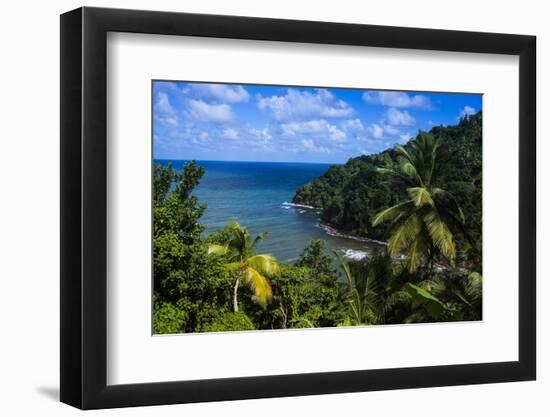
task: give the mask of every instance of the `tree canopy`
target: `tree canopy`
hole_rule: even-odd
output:
[[[257,243],[269,237],[268,230],[256,236],[250,234],[245,224],[231,223],[221,230],[206,234],[201,218],[208,207],[193,194],[206,170],[193,161],[186,163],[181,171],[157,164],[153,167],[153,332],[157,334],[346,326],[482,319],[481,218],[481,136],[482,114],[462,118],[456,126],[435,127],[428,132],[421,132],[411,141],[378,154],[353,158],[344,165],[331,167],[325,174],[298,189],[292,201],[320,208],[322,222],[343,232],[371,238],[387,240],[388,248],[358,261],[345,260],[340,252],[328,253],[324,240],[311,240],[294,263],[282,263],[270,254],[257,253]]]

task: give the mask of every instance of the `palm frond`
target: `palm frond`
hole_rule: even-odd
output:
[[[245,281],[253,293],[254,300],[260,304],[261,306],[265,307],[272,297],[272,289],[270,284],[267,278],[253,268],[251,267],[247,267],[244,275]]]
[[[469,307],[472,307],[472,305],[465,295],[460,291],[461,290],[456,289],[452,291],[452,292],[456,298],[457,298],[462,302]]]
[[[354,286],[353,281],[350,269],[348,262],[346,262],[339,252],[335,251],[334,252],[334,253],[338,260],[340,265],[344,271],[344,274],[348,282],[349,287],[351,290]]]
[[[431,238],[434,244],[445,257],[453,264],[456,257],[456,250],[454,242],[453,235],[439,215],[436,210],[430,210],[424,217],[424,221],[425,223]]]
[[[418,267],[426,257],[426,253],[428,248],[427,243],[423,236],[422,237],[419,233],[410,244],[407,249],[407,268],[409,272],[414,273]]]
[[[363,318],[361,312],[360,306],[358,302],[352,298],[348,300],[348,304],[351,311],[352,320],[356,325],[364,323],[363,322]]]
[[[228,247],[227,245],[209,244],[207,250],[207,254],[210,255],[220,256],[224,255],[228,253]]]
[[[362,303],[364,311],[368,311],[370,316],[371,320],[375,319],[377,310],[378,312],[382,303],[378,296],[378,291],[379,283],[372,269],[367,276],[364,290]]]
[[[440,138],[432,136],[433,140],[431,145],[430,158],[430,166],[428,176],[428,183],[431,184],[436,166],[437,156],[437,150],[439,146],[440,142]]]
[[[377,167],[376,170],[379,173],[384,175],[399,176],[400,176],[400,173],[392,168],[382,167]]]
[[[440,200],[443,205],[450,207],[451,211],[455,212],[458,216],[461,223],[465,223],[465,217],[463,212],[457,200],[453,194],[447,191],[440,188],[433,188],[432,192],[433,196]]]
[[[407,160],[402,160],[400,163],[400,169],[402,173],[403,173],[405,177],[410,179],[411,183],[423,186],[423,182],[421,176],[416,167],[416,166]]]
[[[464,288],[465,295],[474,303],[478,303],[481,299],[482,295],[482,275],[477,272],[472,272],[467,278]]]
[[[397,228],[388,241],[388,250],[389,254],[393,256],[399,252],[402,248],[406,247],[415,240],[416,236],[420,233],[421,229],[421,222],[416,214],[413,214],[408,218],[399,226]]]
[[[392,168],[382,167],[378,167],[376,171],[389,179],[382,183],[392,184],[396,183],[397,184],[415,185],[418,182],[415,175],[412,176],[403,172],[402,173],[402,169],[398,170]]]
[[[232,262],[224,265],[225,268],[231,272],[236,272],[244,266],[239,262]]]
[[[405,210],[408,206],[412,206],[412,201],[408,200],[408,201],[403,202],[388,208],[378,213],[375,217],[372,222],[373,226],[377,226],[383,222],[389,220],[393,219]]]
[[[227,226],[228,230],[229,230],[234,233],[238,233],[239,231],[243,229],[240,224],[236,221],[231,221]]]
[[[267,254],[259,254],[248,258],[247,262],[246,262],[248,266],[253,268],[259,272],[270,276],[278,274],[280,271],[280,266],[276,259],[273,255]]]
[[[409,162],[413,167],[418,164],[416,163],[418,162],[410,152],[404,147],[400,145],[399,145],[395,147],[396,152]],[[414,141],[410,143],[414,145]]]
[[[434,203],[429,191],[423,187],[412,187],[407,189],[407,192],[411,198],[414,203],[416,207],[430,206],[433,207]]]
[[[251,254],[252,253],[254,252],[258,243],[267,237],[269,233],[267,232],[263,232],[259,234],[258,234],[250,246],[249,250]]]
[[[228,245],[237,252],[241,258],[248,256],[247,246],[250,236],[248,230],[244,227],[241,226],[238,222],[234,221],[228,225],[228,228],[233,235]]]

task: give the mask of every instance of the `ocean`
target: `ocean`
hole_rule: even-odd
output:
[[[345,257],[352,259],[362,259],[380,245],[345,237],[321,225],[319,211],[290,203],[298,188],[324,173],[331,166],[327,164],[263,162],[197,161],[198,165],[204,167],[206,172],[198,186],[193,192],[201,204],[207,203],[207,208],[200,221],[206,226],[206,234],[220,229],[230,222],[235,220],[248,228],[253,236],[264,231],[269,233],[265,240],[258,245],[258,253],[270,253],[282,262],[292,262],[299,258],[310,239],[324,239],[327,243],[327,249],[340,251]],[[179,172],[187,161],[156,160],[155,162],[164,165],[171,164]]]

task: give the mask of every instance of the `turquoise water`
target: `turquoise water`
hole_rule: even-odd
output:
[[[328,231],[320,226],[319,213],[315,210],[290,204],[298,187],[323,174],[331,166],[326,164],[255,162],[198,161],[198,165],[204,167],[206,172],[194,193],[201,203],[206,203],[208,207],[201,219],[208,233],[222,228],[228,223],[235,220],[248,228],[253,235],[267,231],[270,235],[259,245],[258,250],[264,253],[271,253],[283,262],[291,262],[298,259],[309,239],[325,239],[329,250],[340,250],[346,257],[358,259],[368,254],[376,245],[371,242],[364,242],[335,235],[334,231]],[[158,160],[154,162],[166,165],[170,162],[176,170],[181,170],[186,161],[176,161]]]

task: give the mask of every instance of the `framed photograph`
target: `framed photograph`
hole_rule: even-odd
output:
[[[61,15],[61,402],[86,409],[534,380],[536,375],[535,259],[536,239],[535,37],[527,36],[228,16],[91,8],[84,7]]]

